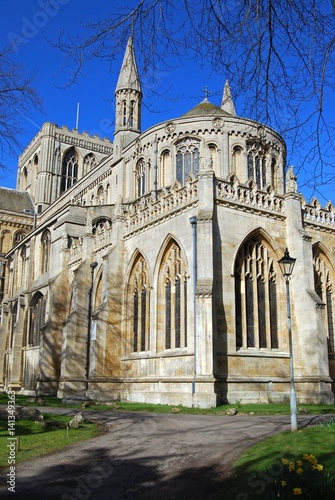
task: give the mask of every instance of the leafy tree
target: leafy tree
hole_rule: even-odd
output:
[[[27,76],[24,70],[21,66],[14,62],[10,48],[5,48],[0,53],[0,168],[5,168],[2,158],[4,152],[15,157],[20,146],[17,138],[22,131],[21,122],[21,115],[29,114],[31,109],[41,109],[41,101],[36,91],[33,86],[34,75]]]
[[[239,114],[262,122],[274,128],[286,138],[291,152],[302,151],[299,169],[308,171],[308,184],[317,190],[318,186],[335,181],[334,155],[334,123],[329,116],[329,101],[335,86],[334,48],[335,44],[335,0],[142,0],[135,2],[125,1],[123,7],[112,6],[108,18],[92,21],[87,26],[87,38],[80,38],[61,33],[57,45],[70,56],[73,72],[69,84],[77,79],[80,74],[86,59],[97,57],[112,62],[124,48],[129,35],[133,34],[135,48],[139,61],[142,75],[155,77],[155,72],[174,57],[176,62],[191,54],[199,65],[205,61],[210,63],[216,72],[229,79],[235,98],[239,98]]]

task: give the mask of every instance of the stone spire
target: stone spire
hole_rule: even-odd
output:
[[[130,37],[128,41],[115,91],[116,105],[116,114],[114,140],[115,148],[115,152],[117,156],[121,154],[121,150],[135,139],[137,138],[141,131],[141,114],[142,94],[141,87],[134,52],[132,38]]]
[[[236,116],[236,113],[234,104],[231,93],[230,86],[228,80],[226,80],[224,88],[223,96],[221,104],[221,109],[233,116]]]
[[[142,94],[140,82],[137,67],[135,58],[133,44],[131,36],[128,41],[124,57],[116,87],[115,93],[121,90],[133,90],[138,92]]]

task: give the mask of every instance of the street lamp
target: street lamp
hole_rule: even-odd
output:
[[[90,264],[91,272],[91,284],[88,295],[89,295],[88,312],[88,322],[87,341],[86,364],[86,396],[87,398],[88,390],[89,375],[90,365],[90,353],[91,333],[91,329],[92,307],[92,295],[93,287],[94,271],[98,264],[97,262],[94,262]]]
[[[197,325],[196,310],[196,300],[197,278],[197,216],[192,216],[189,220],[192,227],[193,251],[193,292],[194,314],[194,322],[193,326],[194,330],[194,361],[193,368],[192,391],[192,399],[194,398],[195,392],[195,387],[196,371],[197,361],[196,357],[197,353],[196,336]]]
[[[36,223],[37,215],[35,211],[31,209],[25,209],[24,208],[23,213],[31,215],[33,215],[34,219],[34,224],[33,229],[36,229]]]
[[[293,353],[292,340],[291,317],[290,294],[289,286],[289,282],[291,278],[296,259],[290,256],[287,247],[284,254],[284,255],[278,262],[280,266],[282,273],[286,283],[286,290],[287,308],[288,322],[289,344],[290,366],[290,378],[291,380],[290,397],[291,429],[291,431],[297,431],[297,401],[295,389],[294,384],[294,376]]]

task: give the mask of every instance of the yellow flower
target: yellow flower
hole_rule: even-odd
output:
[[[301,488],[294,488],[293,490],[293,494],[296,495],[302,495],[302,491]]]
[[[313,470],[319,470],[319,471],[323,470],[323,466],[320,464],[317,464],[313,465]]]
[[[299,460],[295,463],[300,467],[302,467],[303,463],[301,460]]]
[[[309,455],[308,457],[308,461],[315,465],[316,463],[317,465],[317,460],[315,456],[313,455]]]
[[[290,462],[289,467],[289,471],[294,471],[295,469],[295,463],[294,462]]]
[[[309,454],[305,453],[304,455],[303,453],[303,458],[304,460],[308,460]]]
[[[284,479],[283,481],[282,479],[281,484],[283,487],[286,486],[287,483]]]
[[[289,463],[289,460],[285,458],[282,458],[281,462],[285,465]]]
[[[303,468],[299,467],[296,471],[297,474],[299,474],[303,473]]]

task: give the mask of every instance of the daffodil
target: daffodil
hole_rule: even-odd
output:
[[[301,488],[294,488],[293,490],[293,494],[296,495],[302,495],[302,491]]]
[[[303,472],[303,468],[299,467],[296,471],[297,474],[302,474]]]

